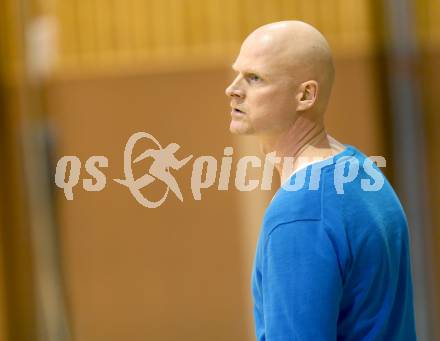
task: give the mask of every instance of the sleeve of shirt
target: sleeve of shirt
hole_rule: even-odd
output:
[[[337,322],[342,291],[342,277],[334,243],[319,221],[296,221],[279,225],[273,229],[267,238],[263,251],[262,273],[263,309],[265,332],[265,340],[270,341],[301,340],[337,340]]]

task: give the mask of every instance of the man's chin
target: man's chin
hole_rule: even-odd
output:
[[[242,122],[236,122],[232,121],[230,125],[229,129],[232,134],[239,135],[249,135],[253,134],[253,131],[246,125],[240,123]]]

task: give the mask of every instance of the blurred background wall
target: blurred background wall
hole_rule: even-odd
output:
[[[139,206],[128,190],[110,179],[123,178],[123,150],[129,136],[138,131],[149,132],[164,145],[175,142],[182,146],[176,155],[181,159],[189,155],[213,155],[220,161],[224,147],[234,146],[233,166],[242,154],[260,154],[255,140],[229,135],[229,103],[223,91],[233,77],[230,67],[244,37],[261,24],[284,19],[298,19],[311,23],[324,33],[333,49],[338,74],[327,116],[328,132],[341,141],[358,147],[368,155],[383,155],[387,160],[386,174],[396,188],[411,215],[423,215],[423,223],[411,227],[419,335],[422,340],[435,340],[436,310],[440,301],[438,289],[440,266],[440,216],[436,206],[440,201],[440,172],[439,100],[435,86],[440,79],[440,2],[432,0],[407,1],[417,51],[403,65],[396,62],[389,48],[394,46],[391,21],[393,1],[341,0],[334,1],[132,0],[20,0],[4,0],[0,6],[0,111],[0,182],[0,340],[192,340],[254,340],[250,286],[251,266],[261,218],[274,191],[238,192],[231,182],[229,191],[203,190],[201,201],[194,201],[189,186],[192,168],[185,166],[176,176],[185,199],[181,203],[171,192],[164,204],[155,210]],[[393,101],[399,100],[392,90],[392,75],[401,66],[417,79],[420,127],[414,124],[409,134],[423,140],[423,168],[415,166],[426,187],[417,192],[423,200],[423,210],[414,210],[397,161],[410,155],[395,143],[399,133]],[[82,163],[81,180],[74,189],[74,200],[68,202],[54,182],[56,162],[64,155],[77,155]],[[91,155],[105,155],[109,160],[106,188],[99,192],[85,192],[80,184],[88,176],[83,166]],[[159,199],[164,188],[155,183],[143,194]],[[135,171],[145,173],[147,162]],[[138,146],[140,154],[147,144]]]

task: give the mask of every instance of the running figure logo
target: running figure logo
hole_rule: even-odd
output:
[[[193,156],[192,154],[182,160],[179,161],[174,155],[180,147],[177,143],[170,143],[167,147],[163,148],[157,140],[150,134],[143,132],[138,132],[130,137],[126,145],[124,152],[124,171],[125,179],[115,179],[113,180],[127,187],[139,203],[147,207],[152,208],[160,206],[165,200],[170,188],[180,201],[183,201],[183,197],[177,182],[169,170],[170,168],[177,170],[184,166]],[[165,193],[160,200],[154,202],[147,199],[143,196],[140,190],[155,181],[157,179],[168,185]],[[131,164],[139,162],[149,157],[153,158],[154,160],[149,169],[149,172],[136,180],[134,179]],[[133,149],[137,141],[143,138],[149,139],[155,143],[158,149],[148,149],[132,161],[132,155]]]

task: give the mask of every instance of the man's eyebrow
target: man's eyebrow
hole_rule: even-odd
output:
[[[236,66],[234,65],[236,64],[232,65],[232,70],[234,70],[236,72],[240,72],[247,75],[252,74],[263,76],[265,76],[261,74],[261,73],[251,69],[238,70]]]

